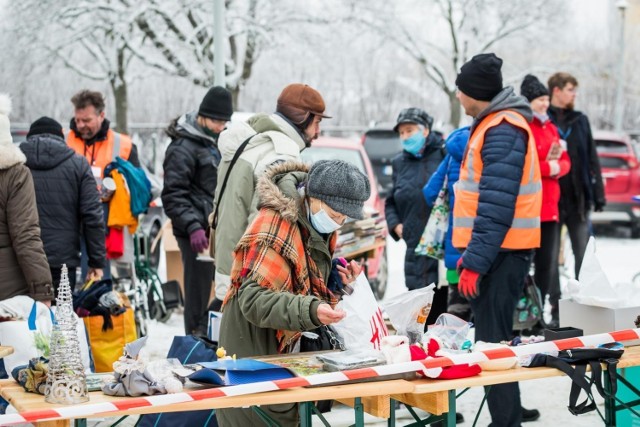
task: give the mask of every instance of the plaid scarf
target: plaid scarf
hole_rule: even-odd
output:
[[[224,305],[237,294],[242,283],[249,279],[274,292],[287,292],[297,295],[312,295],[334,307],[339,300],[327,287],[320,271],[303,242],[308,241],[309,231],[298,223],[292,223],[286,220],[277,212],[267,208],[262,208],[243,236],[234,251],[234,260],[231,273],[231,287],[224,300]],[[278,330],[276,334],[279,353],[288,353],[301,335],[299,331]],[[329,250],[333,252],[337,234],[333,234],[329,243]]]

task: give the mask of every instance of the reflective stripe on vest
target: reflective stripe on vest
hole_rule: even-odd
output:
[[[113,143],[111,159],[112,161],[116,161],[116,158],[120,155],[121,141],[121,134],[117,132],[114,132],[114,143]]]
[[[487,131],[505,121],[526,131],[528,135],[527,146],[523,173],[516,202],[514,218],[501,246],[505,249],[527,249],[539,247],[540,241],[540,213],[542,201],[542,185],[535,141],[526,120],[519,114],[512,111],[502,111],[488,115],[474,131],[469,141],[460,171],[460,179],[454,186],[456,201],[454,206],[453,231],[453,246],[459,248],[465,248],[470,242],[477,213],[480,189],[479,184],[483,168],[481,153]]]

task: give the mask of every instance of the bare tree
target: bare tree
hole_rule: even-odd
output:
[[[366,6],[359,2],[353,1],[351,18],[375,35],[379,37],[380,42],[402,50],[410,58],[421,67],[423,74],[437,86],[447,98],[450,106],[450,122],[455,128],[459,125],[461,116],[459,102],[456,97],[455,77],[461,66],[471,55],[496,49],[502,41],[526,34],[534,25],[539,26],[547,25],[550,21],[549,17],[555,15],[549,0],[536,2],[534,6],[527,0],[500,1],[496,0],[432,0],[426,1],[401,2],[401,7],[397,2],[377,1],[366,2]],[[536,33],[540,34],[540,28],[536,28]]]

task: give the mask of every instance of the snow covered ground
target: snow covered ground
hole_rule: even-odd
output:
[[[571,381],[565,376],[524,382],[520,383],[523,405],[527,408],[535,408],[540,410],[541,414],[539,421],[526,424],[532,427],[536,426],[559,425],[566,427],[577,427],[601,425],[597,414],[592,413],[575,417],[567,409]],[[627,238],[626,229],[607,230],[606,236],[597,239],[597,256],[611,282],[630,281],[632,276],[639,271],[638,256],[640,252],[640,241]],[[143,352],[149,360],[165,357],[171,343],[170,337],[183,334],[182,316],[175,313],[167,323],[153,323],[150,328],[148,344]],[[389,285],[385,299],[405,291],[403,269],[403,258],[406,247],[403,242],[395,242],[389,238],[388,246],[389,260]],[[471,425],[483,396],[483,389],[473,388],[458,400],[458,411],[464,414],[466,421],[463,425]],[[338,406],[326,417],[332,426],[347,426],[354,423],[353,412],[348,408]],[[479,417],[479,426],[487,425],[491,422],[486,405]],[[367,416],[367,425],[376,426],[386,426],[386,420]],[[407,411],[404,409],[397,412],[401,425],[410,422],[411,418]],[[317,425],[323,425],[316,418]]]

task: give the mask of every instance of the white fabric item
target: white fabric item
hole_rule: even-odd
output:
[[[560,172],[560,166],[558,161],[556,160],[550,160],[549,162],[550,170],[550,174],[551,176],[555,176],[559,174]]]
[[[0,302],[0,316],[18,319],[13,321],[0,322],[0,345],[10,346],[14,348],[14,353],[3,358],[5,369],[9,375],[16,366],[28,364],[29,359],[40,356],[34,342],[34,331],[29,330],[28,318],[34,303],[36,304],[36,330],[49,338],[53,326],[50,311],[46,305],[27,296],[17,296]],[[80,344],[81,358],[86,373],[91,373],[89,347],[83,321],[77,317],[77,331]],[[55,316],[55,306],[52,310]]]
[[[9,115],[11,111],[12,104],[11,99],[7,94],[0,94],[0,144],[12,144],[13,142],[10,130],[10,126]]]
[[[337,310],[343,309],[346,313],[346,317],[339,322],[332,325],[338,334],[342,339],[347,350],[368,349],[380,350],[382,338],[389,335],[383,317],[382,311],[378,305],[369,283],[364,273],[361,273],[351,285],[353,287],[353,291],[351,295],[345,295],[341,301],[336,305]]]

